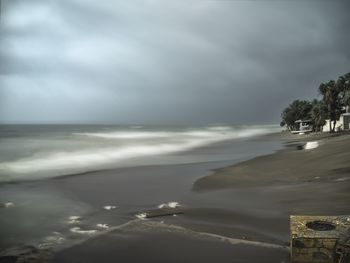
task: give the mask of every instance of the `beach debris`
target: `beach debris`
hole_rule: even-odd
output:
[[[306,144],[300,144],[296,146],[297,150],[303,150],[305,145]]]
[[[291,262],[309,263],[313,262],[336,263],[343,263],[350,262],[350,231],[349,216],[290,216],[291,226]]]
[[[105,210],[112,210],[118,208],[115,206],[111,205],[107,205],[103,207]]]
[[[183,211],[178,209],[179,208],[173,209],[175,208],[165,208],[161,209],[156,209],[147,211],[147,213],[144,213],[140,214],[140,217],[143,218],[152,218],[168,216],[176,216],[179,214],[183,214]]]
[[[98,227],[104,229],[108,229],[109,227],[109,225],[107,224],[103,224],[99,223],[95,225]]]
[[[181,205],[177,202],[172,201],[172,202],[165,203],[158,205],[157,209],[148,210],[147,212],[144,212],[136,215],[137,218],[142,219],[159,217],[168,216],[175,216],[178,214],[183,214],[183,211],[180,209]]]
[[[71,232],[81,234],[93,234],[97,232],[98,231],[94,229],[88,230],[84,230],[79,227],[74,227],[70,229]]]
[[[4,203],[0,203],[0,208],[9,208],[14,206],[14,203],[12,202],[6,202]]]
[[[137,214],[136,216],[138,219],[145,220],[147,218],[147,214],[145,213],[139,213],[141,214]]]
[[[318,141],[310,141],[312,142],[307,142],[304,147],[305,150],[308,150],[317,148],[319,145]]]
[[[167,202],[169,203],[164,203],[159,205],[158,207],[159,209],[166,208],[174,208],[182,206],[177,202]]]
[[[81,217],[79,216],[69,216],[68,221],[69,224],[76,224],[81,222]]]

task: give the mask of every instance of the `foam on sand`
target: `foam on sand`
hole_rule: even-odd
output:
[[[339,182],[343,182],[349,180],[349,178],[345,177],[341,177],[343,178],[338,178],[333,181]]]
[[[164,203],[159,205],[158,207],[159,209],[166,208],[174,208],[182,206],[177,202],[167,202],[169,203]]]
[[[138,219],[145,220],[147,218],[147,214],[145,213],[141,213],[136,215],[135,215]]]
[[[84,230],[79,227],[74,227],[70,229],[71,232],[81,234],[93,234],[97,232],[98,231],[94,229],[88,230]]]
[[[112,210],[118,208],[115,206],[111,205],[107,205],[103,207],[105,210]]]
[[[61,233],[57,232],[53,232],[52,234],[53,234],[52,236],[48,236],[44,238],[43,242],[38,245],[39,248],[42,249],[46,249],[54,247],[61,244],[66,240]]]
[[[81,217],[79,216],[69,216],[68,221],[69,224],[76,224],[81,222],[80,219],[81,221]]]
[[[109,225],[107,224],[103,224],[99,223],[95,225],[98,227],[104,229],[109,229]]]

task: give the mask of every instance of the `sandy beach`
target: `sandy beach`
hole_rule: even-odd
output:
[[[278,185],[307,183],[327,183],[343,181],[347,181],[350,170],[349,162],[350,158],[350,154],[349,150],[350,144],[350,135],[348,135],[320,138],[316,136],[301,140],[300,143],[307,141],[318,141],[319,147],[315,149],[307,150],[297,150],[293,143],[293,139],[288,143],[292,146],[275,154],[262,156],[231,166],[216,170],[212,175],[200,179],[194,184],[194,189],[198,190],[237,187],[243,187],[263,185]],[[314,185],[310,184],[310,188]]]
[[[200,179],[194,184],[194,189],[198,191],[226,188],[244,188],[255,187],[275,190],[267,192],[273,194],[275,200],[284,205],[285,212],[291,214],[349,214],[350,188],[350,168],[349,164],[350,156],[350,134],[344,134],[340,136],[313,136],[300,140],[301,143],[308,141],[318,141],[319,147],[314,149],[306,150],[298,150],[294,143],[298,137],[291,137],[288,141],[291,146],[276,153],[271,155],[262,156],[231,166],[216,170],[212,175]]]
[[[349,214],[350,190],[349,159],[350,134],[338,136],[321,135],[315,136],[292,136],[285,133],[262,136],[250,140],[250,147],[247,141],[233,141],[211,146],[207,150],[216,153],[238,148],[242,152],[251,152],[243,158],[219,162],[134,167],[92,172],[80,175],[6,186],[8,191],[25,192],[54,192],[66,199],[59,204],[66,209],[59,216],[62,222],[72,215],[78,215],[82,219],[75,226],[82,230],[95,229],[97,224],[106,224],[107,228],[90,235],[73,234],[64,224],[47,227],[46,231],[58,231],[66,241],[41,251],[36,257],[41,262],[170,262],[289,262],[289,216],[293,214],[322,215],[332,215]],[[174,216],[166,216],[143,220],[137,219],[134,215],[156,209],[160,204],[171,201],[179,202],[181,214]],[[319,146],[309,150],[298,150],[298,145],[302,145],[309,141],[317,141]],[[115,209],[102,209],[107,205],[116,205]],[[205,153],[205,149],[200,149],[196,152]],[[70,210],[66,210],[69,201]]]

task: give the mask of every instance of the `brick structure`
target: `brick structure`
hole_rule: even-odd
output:
[[[291,261],[294,263],[350,263],[350,216],[290,216],[291,228]]]

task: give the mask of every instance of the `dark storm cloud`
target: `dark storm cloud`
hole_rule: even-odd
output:
[[[208,1],[204,0],[174,1],[51,0],[3,0],[0,51],[1,105],[0,120],[14,122],[68,122],[163,123],[249,123],[278,122],[281,109],[294,98],[311,98],[317,95],[318,84],[350,70],[350,38],[348,31],[350,24],[348,1]]]

